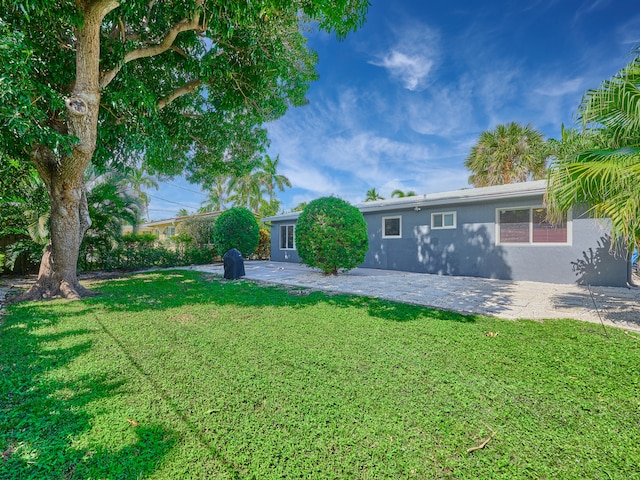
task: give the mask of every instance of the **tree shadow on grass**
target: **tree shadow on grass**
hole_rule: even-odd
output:
[[[72,380],[61,380],[58,374],[84,355],[92,348],[92,343],[88,338],[92,332],[82,329],[53,334],[44,334],[37,332],[41,327],[55,326],[57,319],[44,315],[44,309],[35,305],[14,306],[18,314],[5,317],[0,326],[0,478],[46,479],[51,478],[143,478],[153,473],[177,440],[175,434],[158,425],[134,427],[136,440],[116,450],[91,442],[83,448],[74,447],[73,442],[91,430],[94,418],[88,413],[90,404],[118,394],[125,381],[98,374],[79,375]]]
[[[413,304],[357,295],[329,293],[294,287],[267,285],[251,280],[228,281],[217,275],[185,271],[136,274],[130,277],[101,282],[95,286],[103,293],[100,297],[85,300],[88,305],[98,305],[111,311],[140,312],[152,309],[160,310],[198,304],[227,305],[231,304],[241,307],[281,307],[303,308],[322,303],[326,303],[341,308],[365,308],[371,316],[391,321],[402,322],[428,318],[465,323],[475,322],[478,317],[474,315],[466,315],[451,311],[435,309]]]
[[[240,472],[218,452],[210,439],[205,437],[171,397],[137,361],[135,352],[131,352],[99,317],[105,310],[123,313],[154,310],[160,311],[196,304],[212,306],[231,304],[241,307],[286,307],[298,309],[324,303],[341,308],[363,308],[372,316],[390,321],[402,322],[433,318],[447,321],[472,322],[475,317],[367,297],[303,291],[280,287],[266,287],[251,281],[224,282],[220,277],[193,272],[145,273],[96,283],[100,296],[69,304],[64,310],[64,322],[70,322],[76,316],[95,316],[95,322],[86,328],[64,330],[50,303],[37,303],[14,305],[0,328],[0,478],[144,478],[154,473],[185,432],[205,445],[222,470],[226,470],[231,478],[240,478]],[[119,448],[94,437],[97,418],[91,412],[95,405],[111,397],[125,394],[140,379],[146,382],[185,428],[179,433],[166,428],[163,424],[129,425],[126,418],[116,419],[123,422],[122,429],[134,429],[126,436],[129,440]],[[94,347],[96,329],[100,329],[110,341],[137,371],[137,375],[95,372],[70,376],[65,371],[72,371]]]
[[[347,295],[341,295],[339,300],[333,301],[333,297],[329,297],[328,301],[338,306],[347,307],[359,307],[366,308],[369,315],[386,320],[398,322],[403,322],[417,320],[421,318],[427,318],[465,323],[472,323],[478,320],[476,315],[466,315],[455,312],[444,310],[439,310],[417,305],[397,302],[369,297],[359,297]]]

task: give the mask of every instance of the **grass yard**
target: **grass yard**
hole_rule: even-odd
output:
[[[511,321],[464,315],[367,298],[294,291],[242,281],[232,282],[193,272],[140,273],[127,278],[92,282],[101,296],[77,302],[56,301],[11,306],[0,327],[0,478],[5,479],[267,479],[296,478],[319,479],[547,478],[640,479],[640,338],[609,327],[607,339],[599,325],[569,321]]]

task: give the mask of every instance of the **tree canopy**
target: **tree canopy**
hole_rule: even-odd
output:
[[[599,88],[587,91],[579,108],[579,120],[583,126],[581,130],[562,130],[562,142],[556,145],[555,159],[550,168],[548,195],[549,210],[557,216],[576,205],[588,205],[593,216],[610,218],[613,236],[623,240],[630,248],[640,241],[640,50],[633,61],[610,79],[604,81]]]
[[[378,191],[374,188],[373,188],[366,191],[365,202],[375,201],[380,200],[384,200],[384,196],[383,198]]]
[[[54,204],[51,210],[51,244],[44,258],[33,298],[60,294],[74,298],[86,293],[77,282],[75,271],[79,244],[90,223],[82,175],[91,162],[99,170],[139,165],[149,174],[174,175],[184,173],[193,182],[212,183],[219,174],[241,175],[250,169],[264,153],[269,141],[263,124],[282,116],[290,106],[304,105],[309,82],[315,79],[316,54],[307,47],[301,24],[313,25],[342,37],[363,23],[368,0],[267,0],[259,2],[244,0],[171,0],[167,1],[67,0],[0,0],[0,118],[0,153],[12,159],[33,162]]]
[[[523,126],[515,122],[499,125],[493,130],[483,132],[474,146],[464,164],[472,172],[468,182],[475,187],[481,187],[506,184],[544,178],[546,171],[546,160],[549,155],[547,145],[542,134],[530,125]]]

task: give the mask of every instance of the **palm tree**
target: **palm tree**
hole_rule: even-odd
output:
[[[149,197],[143,188],[154,188],[157,190],[159,186],[155,178],[147,175],[143,169],[139,168],[132,168],[125,171],[124,176],[127,180],[135,196],[139,198],[142,202],[143,210],[143,216],[148,219],[148,215]]]
[[[228,200],[235,206],[240,206],[256,212],[259,208],[263,198],[263,195],[267,193],[266,187],[263,183],[263,177],[260,172],[253,172],[238,178],[234,178],[230,180],[228,189],[229,195]]]
[[[283,191],[285,187],[292,187],[290,180],[286,176],[277,174],[277,170],[279,157],[273,160],[266,154],[261,163],[249,173],[239,178],[230,178],[227,189],[228,199],[236,206],[242,206],[256,212],[263,207],[267,208],[265,204],[276,201],[276,189]],[[268,200],[263,199],[267,196]]]
[[[604,81],[598,89],[589,90],[585,95],[579,108],[579,118],[583,128],[580,134],[563,131],[562,147],[550,169],[548,189],[548,206],[551,213],[558,215],[577,205],[586,204],[590,206],[590,212],[596,216],[610,218],[612,236],[625,242],[630,249],[640,240],[640,49],[633,61],[609,80]]]
[[[409,191],[405,193],[405,192],[399,189],[397,189],[392,192],[391,196],[392,198],[398,196],[396,197],[401,198],[414,196],[417,194],[413,191]]]
[[[130,183],[128,178],[122,178],[117,174],[107,173],[87,183],[92,187],[87,189],[87,201],[92,223],[85,236],[85,241],[94,237],[99,237],[106,241],[114,243],[120,236],[123,223],[131,224],[135,229],[140,219],[140,213],[144,205],[144,200],[129,189]]]
[[[367,202],[379,200],[384,200],[384,197],[383,197],[377,192],[375,188],[374,188],[367,190],[366,195],[365,202]]]
[[[483,132],[466,160],[464,165],[473,173],[469,178],[469,183],[476,187],[480,187],[506,184],[544,178],[546,171],[546,160],[548,156],[548,147],[541,133],[530,125],[523,126],[515,122],[499,125],[494,130]]]
[[[103,252],[113,247],[120,237],[123,222],[130,223],[135,228],[140,218],[142,200],[131,191],[129,179],[118,173],[109,172],[98,176],[94,168],[89,168],[86,175],[86,192],[88,209],[92,223],[83,239],[82,250],[85,255],[88,248],[94,251],[99,250]],[[20,208],[22,220],[13,224],[10,233],[19,234],[15,243],[8,248],[9,253],[8,257],[9,263],[14,263],[22,253],[27,253],[32,260],[42,256],[42,252],[49,241],[49,228],[50,204],[46,200],[46,189],[40,177],[27,175],[15,186],[20,195],[11,199],[11,203],[7,202],[7,207],[16,207]]]
[[[270,200],[275,200],[275,191],[276,187],[280,192],[284,191],[285,187],[292,187],[290,180],[284,175],[277,174],[277,170],[279,159],[279,155],[273,161],[269,155],[265,155],[262,163],[258,168],[256,174],[261,177],[261,182],[266,188]]]
[[[200,213],[205,213],[215,211],[225,210],[228,199],[227,197],[229,188],[229,181],[228,177],[221,175],[216,178],[213,184],[209,185],[207,188],[208,192],[206,200],[201,204]]]

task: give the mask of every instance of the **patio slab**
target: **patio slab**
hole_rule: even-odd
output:
[[[246,279],[264,282],[326,291],[375,297],[449,310],[467,314],[483,314],[509,319],[527,318],[535,320],[569,318],[625,328],[631,330],[640,331],[640,287],[600,287],[520,281],[509,281],[472,277],[461,277],[360,268],[335,276],[329,276],[301,264],[265,261],[245,261]],[[190,269],[223,275],[223,265],[190,266]]]

